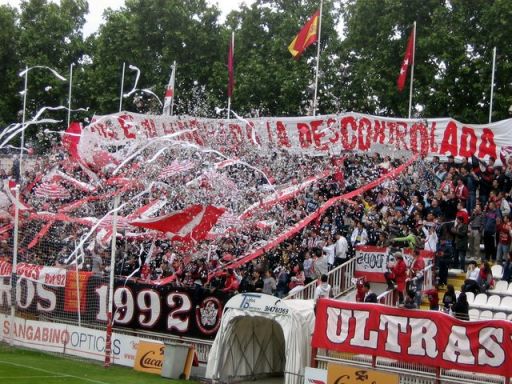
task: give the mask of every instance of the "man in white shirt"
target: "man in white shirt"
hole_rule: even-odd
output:
[[[351,243],[353,247],[354,247],[358,245],[364,245],[367,243],[368,239],[368,235],[366,229],[365,229],[360,221],[356,221],[356,226],[352,233],[351,238]]]
[[[321,277],[321,284],[316,287],[314,295],[314,298],[315,306],[319,298],[327,298],[331,297],[331,287],[329,283],[328,285],[328,276],[324,273]]]
[[[347,261],[347,256],[349,248],[348,247],[348,242],[346,238],[340,233],[336,233],[335,254],[335,258],[334,265],[335,267]]]
[[[467,268],[466,279],[462,287],[461,288],[462,292],[473,292],[476,296],[476,294],[480,293],[480,288],[477,280],[481,269],[477,267],[476,261],[470,261],[470,262]]]

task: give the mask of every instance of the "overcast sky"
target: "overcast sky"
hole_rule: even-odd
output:
[[[84,33],[86,36],[94,32],[98,29],[99,25],[103,23],[102,16],[103,12],[106,8],[119,9],[124,4],[124,0],[88,0],[89,6],[89,13],[87,17],[87,21],[84,27]],[[250,4],[255,0],[207,0],[209,3],[218,5],[222,12],[221,21],[223,21],[226,15],[233,9],[237,9],[241,3]],[[0,0],[0,5],[9,4],[12,6],[19,6],[21,0]]]

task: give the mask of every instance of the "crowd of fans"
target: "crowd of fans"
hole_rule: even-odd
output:
[[[115,274],[148,282],[165,280],[171,284],[221,290],[228,293],[256,291],[284,297],[290,291],[324,275],[332,268],[353,257],[356,245],[387,246],[429,250],[436,254],[439,288],[447,284],[448,268],[457,268],[469,274],[464,290],[478,289],[483,292],[492,284],[489,263],[504,264],[504,279],[511,280],[511,219],[512,158],[498,165],[494,160],[463,159],[460,163],[450,156],[442,163],[438,157],[418,160],[403,173],[352,199],[338,202],[302,230],[263,255],[235,268],[230,267],[233,262],[272,240],[309,215],[314,214],[330,198],[355,190],[402,164],[403,160],[377,154],[346,153],[332,158],[296,155],[275,149],[262,154],[238,152],[236,161],[221,168],[214,166],[221,161],[216,154],[177,146],[158,157],[158,149],[142,151],[116,174],[115,165],[92,168],[98,179],[95,184],[84,167],[68,160],[62,148],[55,148],[49,156],[39,159],[35,166],[20,176],[16,167],[0,173],[1,178],[15,177],[23,183],[22,198],[37,212],[60,212],[74,202],[96,196],[66,212],[74,217],[101,218],[112,209],[112,198],[100,198],[118,189],[120,184],[109,181],[122,179],[134,183],[123,191],[122,198],[126,203],[119,213],[124,218],[139,207],[156,199],[164,202],[154,216],[179,210],[197,202],[226,207],[227,212],[214,229],[215,238],[186,244],[171,241],[163,234],[148,235],[147,231],[128,226],[120,227],[115,268]],[[35,244],[31,244],[47,223],[40,219],[22,221],[19,260],[38,264],[63,266],[76,262],[85,270],[102,273],[107,269],[111,251],[108,242],[101,245],[100,234],[82,223],[56,220]],[[94,191],[89,193],[61,181],[70,194],[58,200],[34,195],[36,188],[58,171],[82,182],[94,184]],[[329,175],[308,184],[292,197],[265,208],[257,208],[264,198],[284,188],[298,185],[308,177],[316,176],[327,170]],[[396,281],[396,265],[390,265],[390,285],[398,283],[401,303],[419,305],[418,297],[410,296],[400,279]],[[167,177],[161,177],[162,169],[173,160],[191,161],[187,170]],[[253,211],[245,220],[239,220],[239,216],[248,209]],[[7,249],[10,238],[5,237],[3,249]],[[457,303],[453,298],[445,306],[450,307]]]

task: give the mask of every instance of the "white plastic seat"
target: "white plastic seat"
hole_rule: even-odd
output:
[[[495,280],[499,280],[502,278],[503,274],[503,269],[502,265],[496,264],[491,267],[492,275]]]
[[[494,314],[494,315],[493,319],[496,320],[506,320],[507,318],[507,317],[506,313],[502,312],[497,312],[495,313]]]
[[[512,312],[512,296],[504,296],[502,300],[500,306],[501,310],[503,310],[507,312]]]
[[[498,295],[491,295],[488,299],[486,305],[484,306],[488,309],[496,311],[500,309],[501,302],[502,300],[500,296]]]
[[[512,283],[510,283],[507,290],[507,295],[511,295],[512,297]]]
[[[481,312],[480,311],[480,315],[479,319],[480,321],[485,320],[492,320],[493,318],[493,312],[489,310],[485,310]]]
[[[476,295],[472,304],[472,307],[480,308],[484,308],[486,306],[487,302],[487,295],[484,293],[480,293]]]
[[[473,321],[479,320],[480,315],[480,311],[479,310],[475,308],[470,308],[468,312],[469,318],[472,322]]]
[[[468,303],[471,306],[473,304],[475,297],[474,293],[469,291],[465,293],[467,294],[466,295]]]
[[[512,313],[507,316],[507,320],[512,321]]]
[[[508,284],[507,282],[503,280],[499,280],[496,284],[494,289],[492,289],[488,290],[488,293],[495,294],[504,294],[507,292]]]

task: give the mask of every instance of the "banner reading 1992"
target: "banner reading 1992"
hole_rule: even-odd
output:
[[[482,125],[462,123],[450,118],[414,119],[387,118],[355,113],[348,113],[310,117],[281,118],[277,117],[241,120],[205,119],[182,116],[164,116],[144,115],[127,112],[103,116],[95,116],[91,124],[84,129],[80,143],[81,152],[85,155],[86,143],[92,141],[103,144],[120,144],[139,138],[154,138],[168,136],[175,140],[181,140],[220,149],[244,145],[255,146],[264,151],[269,148],[275,148],[317,155],[339,153],[343,151],[371,151],[378,152],[386,147],[388,152],[390,146],[399,150],[410,151],[424,156],[447,155],[469,157],[473,155],[479,158],[491,157],[499,158],[500,152],[508,153],[512,147],[512,119]]]

